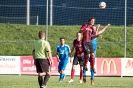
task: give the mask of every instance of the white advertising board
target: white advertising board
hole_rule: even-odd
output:
[[[0,56],[0,74],[20,74],[20,56]]]
[[[122,62],[122,76],[133,76],[133,58],[121,58]]]

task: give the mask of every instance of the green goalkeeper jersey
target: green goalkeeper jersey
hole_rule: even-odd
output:
[[[35,55],[35,59],[47,59],[48,57],[47,52],[51,52],[51,48],[49,42],[48,42],[44,40],[38,39],[40,40],[36,40],[34,41]]]

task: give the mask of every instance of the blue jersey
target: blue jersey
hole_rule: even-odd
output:
[[[91,40],[93,46],[94,52],[95,54],[97,47],[97,38],[95,38]],[[94,36],[94,35],[95,34],[91,35]]]
[[[91,41],[94,49],[94,53],[96,51],[97,47],[97,39],[96,38],[92,40]]]
[[[59,55],[59,59],[62,61],[60,62],[68,61],[70,51],[70,47],[69,46],[65,44],[64,46],[58,45],[56,49],[56,53],[60,54]]]

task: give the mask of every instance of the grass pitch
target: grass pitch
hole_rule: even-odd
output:
[[[93,86],[90,85],[90,77],[87,77],[87,82],[85,83],[80,84],[79,81],[79,77],[77,76],[75,76],[75,79],[73,83],[68,83],[68,81],[70,78],[70,76],[66,76],[65,80],[62,82],[58,82],[58,80],[59,76],[51,76],[51,77],[48,83],[47,84],[48,88],[133,88],[133,78],[131,77],[122,77],[124,78],[118,77],[95,77],[95,85]],[[0,88],[39,88],[37,78],[39,77],[35,76],[26,76],[10,75],[0,75]]]

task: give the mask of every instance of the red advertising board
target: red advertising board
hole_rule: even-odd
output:
[[[34,60],[32,56],[21,56],[20,58],[20,62],[21,66],[20,67],[20,72],[21,70],[20,74],[36,74],[34,75],[38,74],[36,72],[36,68],[34,64]],[[51,75],[58,75],[58,72],[57,61],[55,57],[53,57],[53,64],[51,66]]]
[[[97,75],[100,76],[121,76],[121,59],[119,58],[97,58]]]

